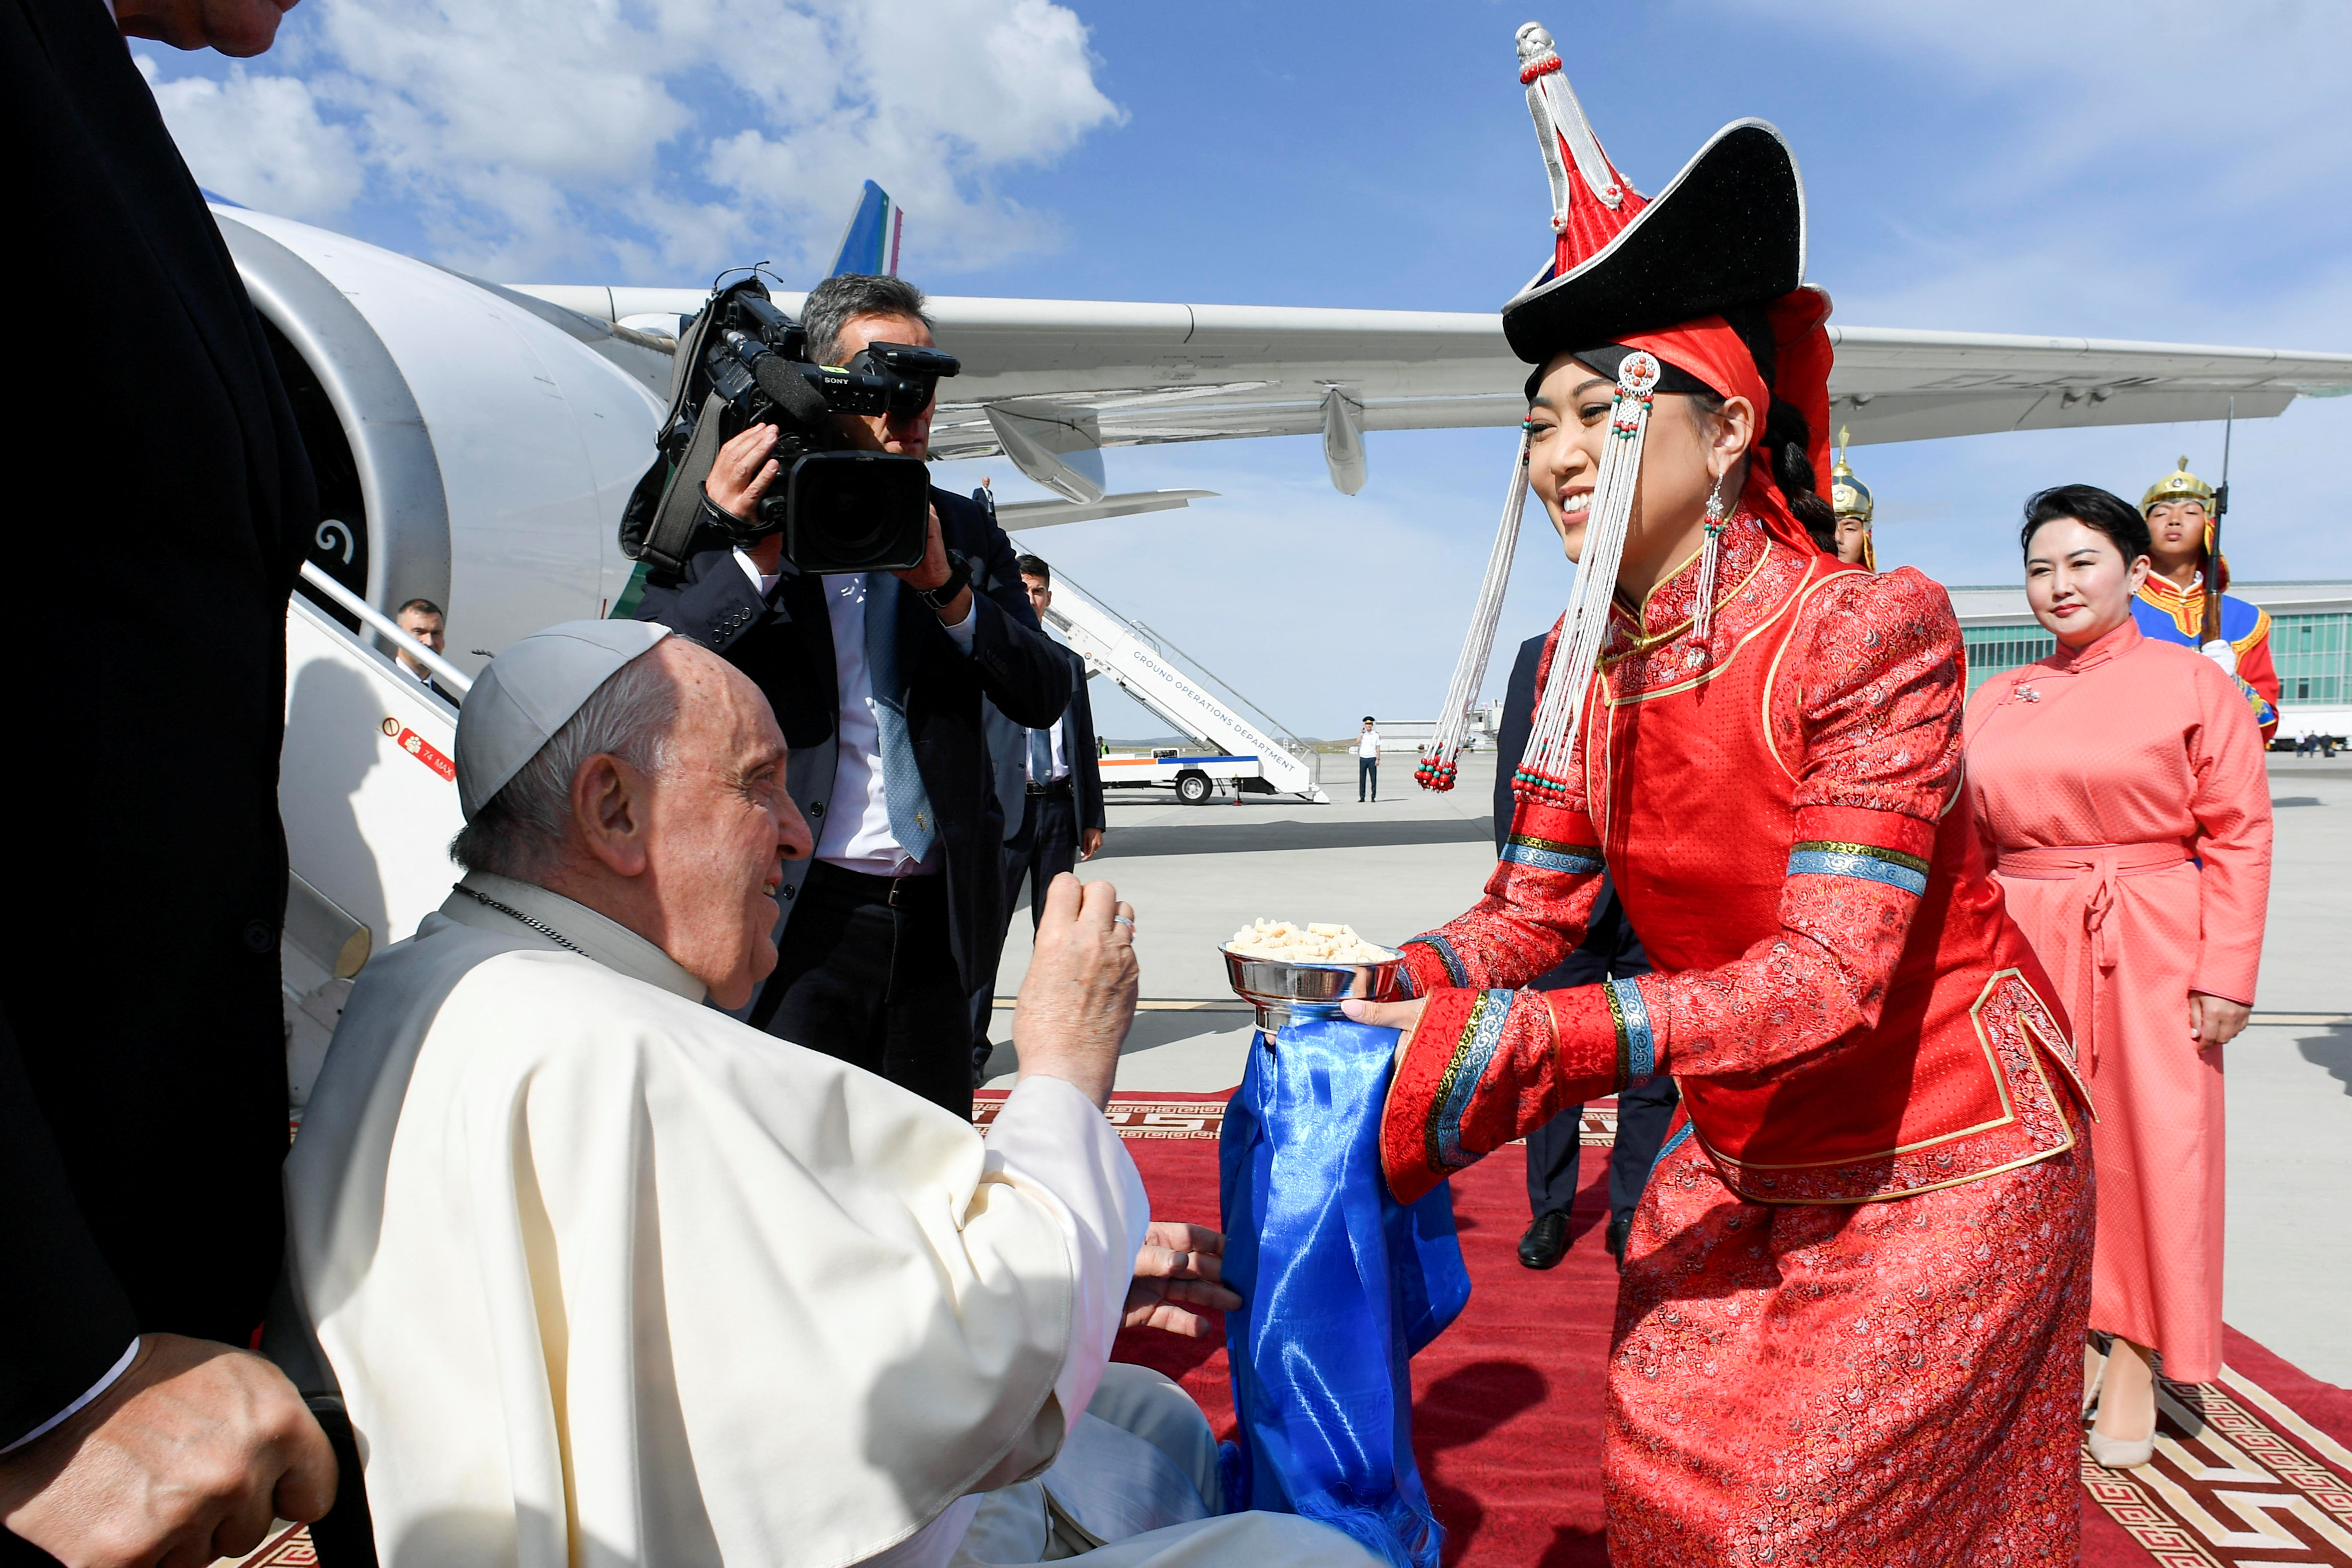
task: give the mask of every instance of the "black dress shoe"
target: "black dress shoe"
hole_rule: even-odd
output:
[[[1558,1211],[1550,1211],[1536,1216],[1521,1238],[1517,1251],[1520,1263],[1532,1269],[1549,1269],[1559,1263],[1569,1247],[1568,1215]]]
[[[1612,1216],[1606,1228],[1604,1238],[1606,1249],[1616,1261],[1619,1270],[1622,1271],[1631,1223],[1631,1215],[1622,1216]]]

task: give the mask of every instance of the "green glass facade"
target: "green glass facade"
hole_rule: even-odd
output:
[[[2272,613],[2271,651],[2281,680],[2283,703],[2333,705],[2352,703],[2352,612]],[[1990,675],[2044,658],[2055,650],[2054,639],[2033,622],[1964,627],[1970,692]]]
[[[2273,661],[2281,679],[2284,703],[2340,704],[2352,700],[2352,615],[2338,612],[2298,615],[2273,615],[2271,645]]]
[[[1990,675],[2044,658],[2055,651],[2055,639],[2037,624],[2030,621],[2017,625],[1973,626],[1963,628],[1970,693]]]

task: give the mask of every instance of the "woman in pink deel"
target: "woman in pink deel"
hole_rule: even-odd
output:
[[[1968,772],[1977,823],[2013,915],[2064,996],[2096,1114],[2097,1224],[2090,1327],[2115,1339],[2105,1363],[2087,1368],[2100,1405],[2090,1440],[2093,1456],[2110,1468],[2149,1459],[2156,1419],[2152,1354],[2175,1381],[2211,1382],[2221,1371],[2224,1194],[2223,1046],[2246,1025],[2254,992],[2270,869],[2272,815],[2260,735],[2235,682],[2200,653],[2143,637],[2129,606],[2149,567],[2149,531],[2136,509],[2104,489],[2078,484],[2042,491],[2028,502],[2022,538],[2030,605],[2061,646],[2051,658],[1989,678],[1967,705]]]

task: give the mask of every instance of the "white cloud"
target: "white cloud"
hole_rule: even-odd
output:
[[[381,0],[363,5],[319,0],[289,17],[287,40],[263,70],[160,81],[164,113],[199,179],[237,200],[301,216],[327,216],[364,193],[413,212],[436,258],[493,276],[652,281],[698,276],[759,254],[796,276],[825,263],[864,180],[878,181],[910,213],[909,261],[934,274],[982,266],[1053,245],[1055,227],[994,188],[1002,171],[1055,159],[1122,113],[1097,87],[1085,29],[1072,11],[1045,0],[878,0],[780,5],[771,0]]]
[[[139,63],[156,90],[159,105],[183,146],[202,145],[211,153],[195,169],[201,184],[249,205],[297,218],[325,218],[341,211],[359,194],[363,177],[348,130],[324,121],[306,83],[291,77],[253,74],[240,62],[230,67],[225,79],[192,78],[159,82],[151,58],[142,57]]]

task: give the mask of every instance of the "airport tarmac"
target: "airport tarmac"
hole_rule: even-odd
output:
[[[1324,759],[1328,806],[1256,795],[1185,807],[1167,791],[1110,791],[1105,850],[1080,875],[1110,879],[1136,907],[1144,1007],[1125,1047],[1117,1087],[1126,1092],[1216,1092],[1238,1084],[1253,1034],[1251,1015],[1227,988],[1217,945],[1255,916],[1349,921],[1371,941],[1395,942],[1452,918],[1475,900],[1494,862],[1491,820],[1492,754],[1465,757],[1460,788],[1442,795],[1414,787],[1409,753],[1383,763],[1381,801],[1358,805],[1349,758]],[[2352,1385],[2352,964],[2344,938],[2352,929],[2352,764],[2278,755],[2270,763],[2277,836],[2268,931],[2253,1026],[2227,1049],[2230,1188],[2225,1319],[2316,1378]],[[1001,999],[1016,992],[1029,955],[1029,921],[1018,917],[999,975]],[[992,1086],[1008,1088],[1015,1068],[1007,1005],[995,1013]]]

